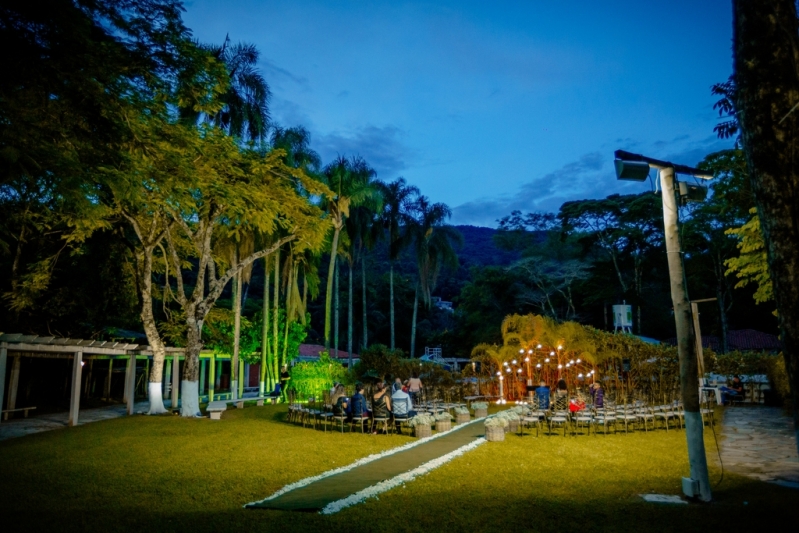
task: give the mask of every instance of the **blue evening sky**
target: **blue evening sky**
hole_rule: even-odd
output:
[[[612,152],[619,148],[694,166],[708,153],[730,147],[732,142],[717,140],[712,130],[717,118],[709,86],[727,79],[731,71],[731,8],[729,0],[611,1],[451,1],[423,2],[198,0],[186,3],[185,21],[200,41],[221,43],[228,33],[233,41],[253,42],[262,53],[262,69],[272,91],[271,116],[282,126],[303,125],[312,132],[312,145],[327,163],[338,154],[363,156],[386,182],[402,175],[434,201],[445,202],[453,209],[452,223],[490,226],[513,209],[555,211],[566,200],[603,197],[616,192],[638,192],[650,185],[615,181]]]

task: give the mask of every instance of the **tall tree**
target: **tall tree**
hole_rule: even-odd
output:
[[[410,356],[414,358],[415,352],[416,328],[418,309],[419,296],[428,308],[431,302],[431,293],[435,286],[442,267],[457,268],[458,260],[455,247],[462,244],[463,238],[456,228],[444,224],[451,217],[451,211],[447,205],[442,203],[432,203],[424,196],[419,196],[414,204],[415,216],[407,229],[414,248],[418,276],[415,288],[410,347]]]
[[[799,72],[797,61],[799,54],[799,24],[794,0],[733,0],[735,106],[742,133],[742,142],[764,238],[784,349],[783,353],[791,387],[796,445],[799,450],[799,245],[799,165],[796,156],[799,150]]]
[[[374,180],[376,173],[361,157],[355,157],[351,158],[339,157],[324,168],[321,177],[331,192],[322,199],[333,227],[330,250],[330,257],[326,290],[325,313],[325,325],[324,334],[326,347],[330,349],[331,333],[331,309],[333,297],[333,284],[336,274],[336,261],[339,250],[339,238],[351,208],[377,197],[378,190]]]
[[[399,178],[391,183],[381,185],[381,192],[383,204],[382,219],[384,228],[388,231],[389,245],[389,259],[390,269],[389,273],[390,289],[390,318],[391,350],[396,349],[395,334],[394,264],[400,254],[409,244],[408,232],[404,230],[413,222],[412,212],[414,203],[420,192],[418,188],[408,184],[404,178]]]

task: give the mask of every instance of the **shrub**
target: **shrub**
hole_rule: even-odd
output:
[[[330,358],[328,352],[322,352],[318,361],[312,362],[302,362],[295,365],[291,370],[291,379],[290,384],[296,391],[299,398],[306,398],[310,396],[320,397],[324,391],[330,389],[334,381],[343,381],[347,374],[346,370],[341,363]]]
[[[505,428],[509,426],[509,422],[506,418],[497,416],[492,416],[485,419],[484,423],[485,427],[500,427]]]

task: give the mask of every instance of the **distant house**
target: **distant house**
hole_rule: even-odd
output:
[[[453,312],[453,306],[452,302],[448,301],[443,301],[441,297],[431,297],[431,303],[437,308],[449,312]]]
[[[299,357],[295,360],[298,361],[309,362],[318,360],[321,352],[328,351],[331,358],[337,360],[346,366],[349,360],[349,353],[344,350],[338,350],[338,352],[332,349],[327,350],[323,345],[311,344],[301,344],[299,348]],[[353,364],[359,361],[359,354],[353,353],[352,356],[353,360]]]
[[[729,350],[734,351],[756,351],[777,352],[783,348],[778,336],[750,329],[744,329],[742,330],[729,330],[727,336],[727,341]],[[721,340],[718,336],[706,335],[702,335],[702,344],[704,348],[709,348],[718,352],[721,348]],[[664,343],[673,345],[677,344],[676,338],[665,339]]]

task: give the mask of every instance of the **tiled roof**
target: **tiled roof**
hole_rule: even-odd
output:
[[[731,350],[746,351],[779,351],[782,347],[781,342],[777,336],[751,329],[745,329],[743,330],[730,330],[727,335],[728,347]],[[721,349],[721,340],[719,337],[710,335],[702,335],[702,346],[717,351]],[[663,342],[667,344],[676,345],[676,338],[669,338]]]
[[[301,344],[299,348],[299,355],[303,357],[318,357],[321,351],[327,351],[323,345],[309,344]],[[337,355],[334,350],[327,350],[332,358],[343,359],[348,359],[349,355],[347,351],[343,350],[338,350]],[[359,354],[353,353],[352,355],[353,359],[359,358]]]

